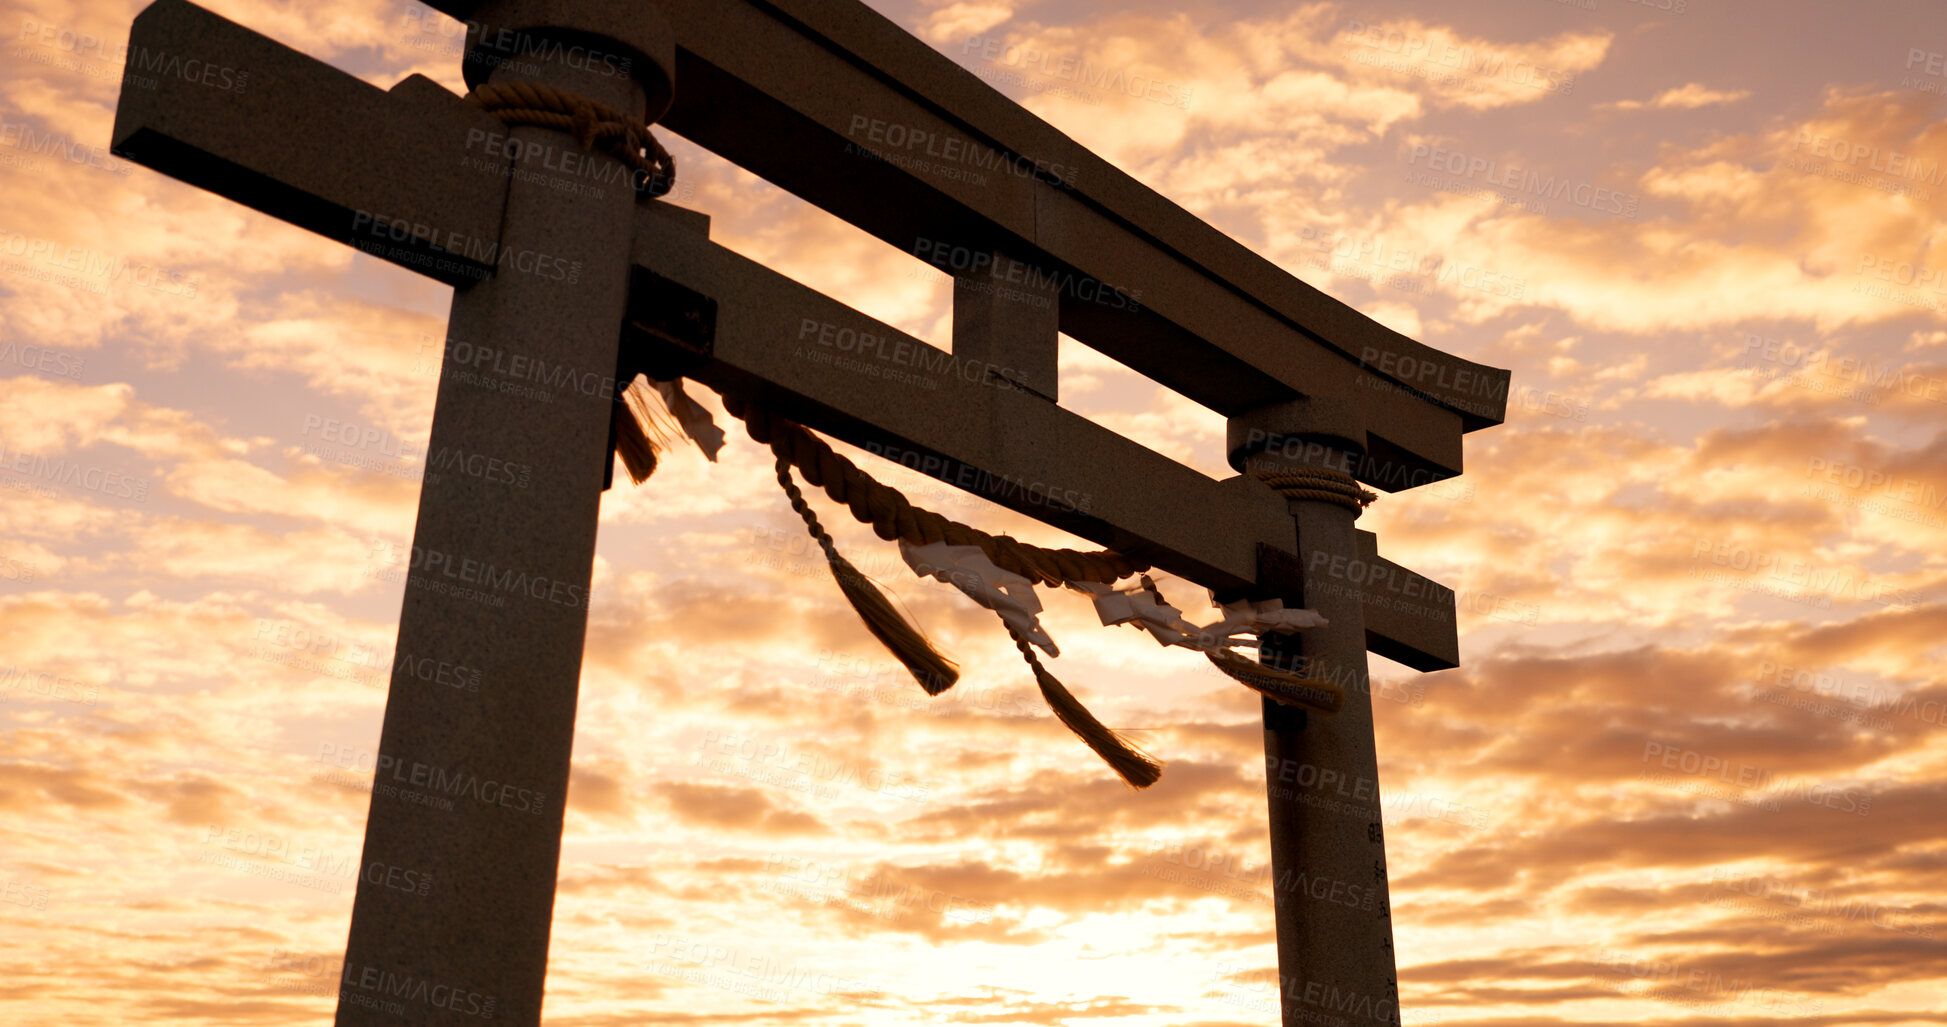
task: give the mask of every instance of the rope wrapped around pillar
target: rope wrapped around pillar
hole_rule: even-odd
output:
[[[1352,475],[1336,470],[1312,468],[1257,473],[1256,477],[1288,499],[1313,500],[1331,503],[1350,509],[1356,520],[1365,507],[1377,499],[1377,494],[1361,487]]]
[[[621,160],[632,169],[635,188],[649,199],[665,195],[674,187],[675,159],[656,139],[648,126],[640,124],[608,105],[530,80],[497,84],[480,84],[466,98],[507,124],[552,128],[572,134],[584,150],[599,148]]]

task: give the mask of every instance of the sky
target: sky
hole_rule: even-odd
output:
[[[1506,423],[1467,436],[1464,477],[1379,499],[1360,521],[1388,556],[1457,590],[1462,667],[1426,675],[1373,656],[1375,718],[1404,1024],[1909,1026],[1947,1022],[1947,686],[1939,671],[1947,623],[1947,15],[1923,0],[1849,6],[1796,0],[1492,0],[1485,4],[874,0],[871,6],[1108,161],[1296,276],[1427,345],[1513,372]],[[0,975],[0,1021],[22,1024],[326,1024],[332,1013],[403,586],[393,564],[412,532],[450,288],[107,154],[132,2],[0,1]],[[899,597],[965,672],[953,691],[928,700],[859,627],[750,440],[736,429],[718,464],[678,449],[648,483],[604,495],[544,1012],[556,1024],[1243,1026],[1277,1021],[1259,704],[1196,657],[1099,622],[1077,595],[1046,595],[1057,673],[1101,717],[1168,763],[1156,787],[1130,791],[1055,721],[992,615],[903,570],[893,549],[817,499],[843,550]],[[669,132],[681,169],[672,201],[712,215],[712,239],[938,346],[952,333],[946,277]],[[382,87],[416,71],[461,92],[454,23],[414,3],[209,1],[208,8]],[[1225,477],[1222,417],[1064,339],[1061,405],[1214,477]],[[949,517],[1049,545],[1076,540],[863,454],[861,464]],[[1214,619],[1191,583],[1160,581],[1194,619]],[[1430,260],[1481,270],[1469,280],[1398,271]]]

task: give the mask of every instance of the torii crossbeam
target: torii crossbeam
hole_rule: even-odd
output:
[[[112,145],[117,154],[455,286],[430,445],[536,467],[533,488],[509,491],[483,476],[444,474],[423,483],[396,653],[466,661],[499,688],[439,690],[394,667],[361,864],[421,868],[468,886],[409,896],[360,875],[337,1014],[339,1025],[394,1023],[378,1000],[415,981],[409,1021],[539,1023],[600,495],[612,472],[616,382],[685,375],[1222,593],[1312,607],[1331,621],[1265,653],[1349,686],[1345,708],[1330,718],[1264,703],[1273,871],[1378,887],[1376,911],[1279,893],[1275,916],[1286,1025],[1332,1010],[1398,1023],[1366,651],[1427,671],[1458,665],[1452,592],[1382,559],[1350,508],[1266,486],[1260,472],[1325,469],[1392,492],[1460,474],[1462,434],[1503,420],[1509,374],[1419,345],[1323,295],[1110,166],[856,0],[435,0],[431,7],[468,22],[468,85],[550,87],[674,131],[956,277],[952,353],[939,350],[710,242],[707,217],[640,194],[641,163],[593,149],[591,124],[511,123],[417,75],[382,91],[184,0],[157,0],[135,19]],[[1056,406],[1056,335],[1063,332],[1231,419],[1228,457],[1240,476],[1216,482]],[[848,340],[886,376],[793,357],[793,345]],[[482,785],[451,811],[427,813],[416,787],[459,774]],[[494,353],[489,367],[455,355]]]

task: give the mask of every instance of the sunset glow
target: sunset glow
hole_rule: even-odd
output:
[[[1402,1024],[1911,1027],[1947,1023],[1947,329],[1947,13],[1926,0],[1856,6],[1793,0],[1495,0],[1488,4],[1126,0],[868,0],[868,5],[1113,165],[1297,277],[1413,340],[1513,374],[1505,423],[1467,435],[1463,476],[1381,497],[1360,520],[1388,557],[1456,590],[1462,667],[1426,675],[1373,655],[1372,685]],[[0,899],[0,1024],[327,1024],[336,1005],[452,288],[108,153],[135,0],[0,0]],[[905,568],[896,547],[815,495],[824,526],[963,669],[956,688],[929,698],[859,624],[756,445],[709,388],[689,387],[730,436],[717,462],[679,446],[639,488],[620,472],[603,499],[548,973],[546,1023],[577,1027],[647,1024],[1238,1027],[1280,1023],[1260,701],[1195,654],[1101,622],[1081,595],[1043,588],[1055,672],[1101,720],[1167,763],[1154,788],[1129,789],[1053,717],[995,615]],[[681,172],[668,201],[709,215],[712,240],[936,346],[950,346],[951,277],[659,126]],[[416,72],[461,95],[461,24],[412,1],[196,2],[383,89]],[[1224,417],[1064,336],[1060,405],[1215,478],[1227,478]],[[844,444],[838,448],[927,509],[1044,546],[1098,547]],[[1162,592],[1199,622],[1216,619],[1200,586],[1160,574]],[[462,667],[427,667],[436,688],[493,689]],[[1374,1024],[1318,1005],[1321,1024]],[[408,867],[388,887],[432,886]]]

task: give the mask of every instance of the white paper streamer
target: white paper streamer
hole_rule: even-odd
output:
[[[1052,657],[1060,655],[1058,649],[1037,620],[1043,608],[1031,580],[994,565],[977,545],[956,546],[941,542],[917,547],[902,539],[900,543],[901,556],[917,574],[952,584],[982,606],[994,611],[1009,625]]]
[[[1265,632],[1286,633],[1327,625],[1328,621],[1315,611],[1308,609],[1286,609],[1281,599],[1274,598],[1258,602],[1240,601],[1222,606],[1225,618],[1203,630],[1226,640],[1223,644],[1256,647]],[[1243,639],[1235,636],[1252,636]]]
[[[1201,650],[1239,646],[1256,648],[1263,632],[1284,633],[1328,624],[1320,614],[1308,609],[1285,609],[1282,600],[1272,599],[1258,602],[1240,601],[1222,606],[1223,618],[1211,625],[1199,626],[1185,619],[1181,612],[1139,585],[1119,590],[1098,583],[1071,583],[1071,587],[1091,595],[1099,618],[1105,626],[1132,623],[1149,632],[1159,643]]]

